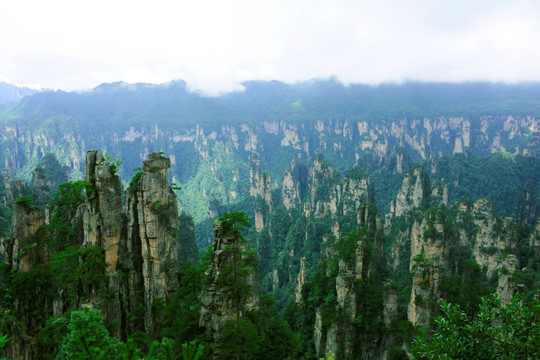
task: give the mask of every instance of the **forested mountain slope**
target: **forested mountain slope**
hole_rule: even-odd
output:
[[[432,322],[441,299],[457,304],[471,317],[478,311],[481,297],[496,293],[503,305],[511,303],[515,294],[521,294],[525,304],[535,304],[540,288],[540,221],[534,178],[528,179],[514,202],[515,218],[494,215],[492,203],[487,199],[452,201],[447,184],[432,179],[428,165],[415,165],[405,172],[385,215],[376,210],[377,195],[367,170],[354,165],[343,176],[319,153],[304,166],[294,155],[278,189],[273,189],[272,175],[262,172],[259,156],[251,154],[246,205],[252,206],[253,232],[244,231],[252,225],[244,212],[214,213],[212,247],[197,257],[193,223],[188,214],[178,215],[176,198],[183,190],[169,183],[170,159],[161,153],[151,153],[126,187],[122,188],[117,161],[105,158],[100,151],[88,151],[86,156],[84,181],[57,183],[50,178],[66,176],[66,170],[48,154],[33,172],[33,183],[5,180],[1,200],[9,206],[12,200],[11,231],[2,242],[5,261],[0,268],[2,317],[0,331],[11,336],[2,352],[12,358],[112,358],[128,359],[148,353],[149,358],[176,359],[182,350],[216,359],[252,358],[263,359],[285,358],[316,359],[332,353],[339,359],[406,359],[418,330],[430,334],[437,325]],[[524,324],[534,327],[534,316]]]
[[[322,154],[343,175],[354,163],[368,169],[379,194],[378,208],[386,212],[404,173],[416,161],[441,162],[439,175],[456,184],[460,182],[448,173],[448,160],[435,160],[442,156],[465,153],[481,156],[499,152],[535,156],[539,150],[539,103],[540,85],[534,83],[514,85],[481,83],[441,84],[408,83],[401,85],[382,85],[375,87],[353,84],[345,86],[332,79],[290,85],[277,82],[249,82],[244,84],[246,90],[215,97],[206,97],[188,91],[182,81],[161,85],[115,83],[104,84],[88,92],[46,92],[27,97],[0,113],[0,163],[20,177],[30,180],[32,170],[46,153],[53,153],[62,164],[71,168],[71,179],[82,179],[85,152],[90,149],[99,149],[123,160],[120,174],[125,185],[143,158],[153,151],[163,151],[171,157],[171,178],[185,189],[178,197],[180,209],[194,215],[199,244],[208,241],[209,227],[204,225],[209,215],[229,209],[242,209],[250,206],[248,200],[250,157],[257,153],[262,171],[272,175],[274,190],[280,186],[283,173],[294,155],[305,165],[314,154]],[[509,215],[509,207],[494,199],[497,213]],[[456,190],[457,196],[474,194]],[[516,184],[512,192],[520,191],[522,184]]]

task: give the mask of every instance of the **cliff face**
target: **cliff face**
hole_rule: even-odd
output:
[[[342,205],[341,213],[345,216],[348,214],[356,214],[361,205],[368,202],[374,203],[374,195],[373,191],[370,187],[369,175],[362,169],[356,166],[355,165],[345,176],[343,182],[341,199]]]
[[[260,233],[264,227],[268,225],[269,221],[269,213],[273,210],[272,187],[272,181],[271,176],[267,173],[261,173],[260,160],[256,154],[252,154],[251,158],[250,177],[250,187],[249,194],[254,198],[255,202],[254,214],[255,220],[255,230]]]
[[[405,177],[395,200],[392,201],[389,214],[387,216],[389,219],[403,215],[407,212],[420,207],[426,208],[429,204],[429,196],[431,192],[431,186],[429,178],[423,166],[419,166],[410,171]]]
[[[451,275],[450,257],[458,251],[455,243],[459,243],[458,231],[447,213],[448,197],[445,187],[432,183],[423,167],[416,167],[407,173],[397,197],[391,204],[391,208],[385,219],[385,233],[391,238],[390,255],[389,262],[395,271],[404,271],[407,264],[412,276],[411,293],[407,311],[408,320],[414,325],[422,327],[429,331],[432,316],[436,315],[440,281],[444,275]],[[430,206],[434,208],[427,211]]]
[[[127,190],[126,195],[127,234],[125,249],[127,253],[126,267],[129,271],[130,283],[142,285],[142,293],[144,309],[144,321],[145,331],[151,333],[155,331],[154,317],[152,307],[155,301],[165,301],[170,293],[178,286],[178,280],[176,276],[177,261],[176,223],[178,216],[177,205],[175,195],[168,182],[168,170],[170,166],[170,160],[158,153],[152,153],[144,163],[142,175],[132,183],[132,190]],[[130,293],[137,293],[139,289],[135,290],[138,286],[130,284]]]
[[[411,238],[419,235],[422,221],[419,211],[425,210],[430,200],[431,188],[431,184],[427,175],[423,167],[416,167],[407,173],[395,200],[391,201],[390,211],[385,215],[384,230],[385,234],[392,239],[392,245],[390,249],[390,255],[389,262],[395,271],[399,265],[409,261],[401,254],[410,254]],[[402,221],[398,221],[401,217]]]
[[[341,191],[340,176],[339,172],[335,170],[326,162],[322,156],[316,156],[313,161],[308,170],[309,188],[309,202],[305,203],[304,207],[304,211],[306,218],[312,216],[316,218],[320,218],[329,215],[336,215],[338,210],[338,205],[341,199]]]
[[[203,289],[201,296],[201,306],[199,324],[213,339],[216,347],[214,351],[214,358],[219,358],[219,347],[221,342],[223,327],[228,321],[242,319],[248,311],[255,309],[258,305],[258,277],[256,264],[254,256],[247,252],[249,245],[236,230],[231,228],[231,224],[216,221],[214,225],[215,240],[212,249],[212,255],[210,267],[207,271],[208,283]]]
[[[391,208],[385,219],[385,232],[390,240],[388,251],[390,255],[389,262],[395,271],[403,271],[406,263],[412,275],[411,293],[407,311],[408,320],[414,325],[420,326],[429,331],[432,317],[437,313],[441,282],[448,276],[463,271],[458,266],[458,258],[467,253],[480,267],[489,279],[499,278],[499,294],[509,300],[515,286],[512,282],[512,277],[504,275],[513,272],[517,265],[517,258],[506,256],[506,252],[515,253],[517,244],[516,225],[512,219],[494,216],[491,204],[487,199],[480,199],[475,204],[463,203],[449,204],[446,187],[432,183],[422,167],[417,167],[406,175],[397,197],[391,204]]]
[[[115,173],[115,166],[107,161],[100,151],[88,151],[85,169],[85,182],[63,188],[66,201],[74,201],[76,193],[84,197],[84,188],[87,192],[82,204],[63,203],[57,208],[55,204],[46,210],[56,223],[47,224],[42,210],[32,204],[29,198],[19,198],[13,205],[12,231],[7,247],[8,263],[16,275],[29,271],[40,265],[42,270],[33,277],[55,271],[65,276],[61,271],[80,271],[79,277],[71,275],[68,283],[47,282],[47,277],[39,280],[47,284],[47,289],[38,288],[29,290],[37,293],[30,299],[18,300],[21,322],[26,332],[15,338],[7,353],[14,358],[31,358],[31,339],[42,326],[35,314],[60,316],[70,308],[92,306],[100,309],[113,335],[122,340],[135,331],[146,331],[151,338],[157,335],[159,330],[159,320],[153,310],[153,306],[168,299],[170,293],[178,288],[177,261],[176,223],[178,216],[175,196],[168,182],[169,159],[153,152],[144,163],[143,172],[134,180],[132,188],[126,194],[126,212],[122,212],[122,203],[120,179]],[[58,264],[65,258],[71,259],[66,265],[75,269],[58,269],[53,261],[49,267],[50,257]],[[70,218],[54,218],[59,212]],[[82,270],[77,268],[87,261],[91,262]],[[91,278],[83,278],[88,271],[93,271]],[[59,259],[54,257],[63,250]],[[103,267],[99,268],[99,261],[103,261]],[[53,246],[48,248],[49,240]],[[67,210],[68,205],[74,208]]]
[[[512,254],[507,256],[499,270],[499,274],[497,290],[497,294],[499,297],[503,306],[507,305],[511,303],[517,286],[516,281],[513,276],[518,266],[518,258]]]
[[[85,168],[85,181],[92,184],[92,189],[83,207],[83,212],[84,246],[90,246],[95,245],[99,246],[103,249],[105,256],[105,262],[110,265],[107,269],[109,274],[115,273],[117,267],[119,247],[123,221],[120,209],[122,209],[121,188],[121,184],[119,176],[115,174],[110,164],[104,157],[100,151],[88,151],[87,154]]]
[[[15,271],[21,272],[30,270],[37,265],[48,262],[48,254],[46,244],[41,241],[42,237],[37,233],[45,224],[45,217],[42,210],[34,206],[29,202],[15,202],[13,205],[12,224],[11,233],[6,245],[7,259],[7,264]]]
[[[473,217],[474,224],[477,229],[476,235],[472,240],[472,253],[476,261],[486,272],[487,277],[491,278],[497,275],[497,271],[503,264],[503,252],[507,250],[514,251],[517,245],[517,234],[514,225],[514,221],[510,218],[494,217],[491,203],[486,199],[480,199],[475,203],[470,211]]]
[[[36,273],[28,274],[35,268],[50,261],[48,250],[43,238],[46,232],[45,227],[45,217],[42,210],[36,207],[29,201],[24,201],[20,201],[13,203],[13,212],[11,222],[11,232],[6,242],[6,262],[12,274],[27,274],[22,276],[31,282]],[[4,355],[8,357],[27,360],[32,358],[31,351],[32,339],[26,335],[26,330],[39,329],[42,325],[42,318],[47,315],[46,305],[48,301],[45,294],[49,291],[44,284],[33,283],[34,287],[29,292],[35,291],[35,294],[19,299],[13,298],[14,311],[19,322],[15,325],[10,318],[10,309],[2,309],[5,317],[4,327],[7,323],[13,330],[21,327],[22,331],[12,331],[12,337],[4,350]]]
[[[294,155],[291,161],[291,166],[290,170],[286,168],[284,175],[282,183],[282,198],[283,204],[287,210],[299,206],[302,198],[301,190],[301,186],[302,176],[301,169],[298,163],[298,156]]]
[[[186,144],[191,145],[198,157],[204,160],[210,158],[214,143],[230,141],[237,151],[262,154],[276,149],[268,147],[263,139],[273,139],[278,147],[297,151],[310,156],[321,151],[331,149],[341,157],[357,159],[367,151],[372,151],[381,158],[389,153],[389,144],[398,144],[417,158],[428,159],[431,155],[438,156],[471,150],[476,153],[490,153],[504,151],[520,154],[533,153],[537,151],[535,132],[529,129],[539,129],[539,120],[532,116],[485,116],[479,119],[468,119],[464,117],[438,117],[377,122],[338,120],[333,119],[294,124],[283,121],[264,121],[261,126],[253,126],[247,123],[229,124],[217,129],[198,125],[181,128],[168,128],[165,124],[155,123],[143,125],[134,125],[108,133],[103,133],[98,129],[99,136],[106,145],[126,146],[135,141],[142,141],[143,145],[136,155],[141,158],[149,155],[145,149],[150,144],[160,143],[164,140],[176,148],[181,148]],[[29,160],[55,150],[58,145],[71,150],[57,154],[62,163],[78,169],[83,163],[85,146],[90,140],[88,134],[78,128],[70,129],[56,137],[45,135],[15,123],[10,123],[2,128],[1,137],[13,146],[8,147],[2,160],[6,167],[20,168]],[[395,170],[399,172],[404,170],[402,157],[398,155]],[[517,145],[515,139],[520,137],[526,139]]]

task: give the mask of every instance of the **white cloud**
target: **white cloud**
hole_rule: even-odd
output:
[[[182,78],[193,88],[213,93],[238,89],[238,83],[250,79],[275,79],[291,82],[335,75],[344,82],[374,83],[407,80],[459,81],[468,80],[516,81],[540,81],[540,48],[540,3],[533,1],[429,1],[287,0],[177,1],[97,0],[90,2],[53,0],[45,1],[20,0],[4,4],[0,17],[0,79],[20,85],[37,84],[42,86],[69,90],[92,87],[104,82],[118,81],[159,83]]]

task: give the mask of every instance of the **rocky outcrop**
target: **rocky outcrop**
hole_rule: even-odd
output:
[[[47,246],[44,240],[45,230],[45,217],[42,210],[33,205],[31,198],[27,196],[18,198],[13,205],[13,211],[11,221],[11,231],[5,247],[7,265],[11,270],[12,274],[21,273],[29,273],[40,265],[49,263],[50,259]],[[20,299],[16,297],[12,298],[15,317],[9,313],[13,311],[7,307],[3,310],[4,317],[2,326],[7,326],[10,339],[4,349],[0,349],[0,353],[7,358],[27,360],[31,359],[33,338],[27,334],[33,333],[43,325],[42,321],[47,315],[47,301],[48,283],[32,282],[33,287],[27,290],[28,294]],[[27,275],[17,277],[26,280],[19,286],[27,286],[32,279]],[[35,273],[30,273],[30,277],[39,276]]]
[[[169,185],[168,170],[170,166],[170,160],[159,153],[151,153],[143,163],[143,172],[131,181],[130,188],[126,192],[127,235],[125,247],[126,255],[124,266],[128,271],[128,276],[130,284],[130,295],[138,295],[142,292],[144,311],[144,325],[145,331],[151,334],[155,332],[155,316],[152,311],[153,305],[158,301],[163,303],[178,286],[177,271],[177,257],[176,224],[178,212],[175,194]],[[143,289],[138,288],[139,283]]]
[[[388,153],[385,157],[387,167],[390,172],[394,174],[398,174],[405,173],[412,167],[413,163],[411,159],[409,154],[406,152],[404,147],[393,147]]]
[[[272,187],[272,181],[271,176],[267,173],[261,173],[260,161],[257,154],[252,154],[251,158],[250,177],[250,188],[249,193],[255,200],[254,212],[255,226],[255,230],[260,233],[264,227],[268,225],[269,217],[270,212],[273,210]]]
[[[497,294],[499,297],[503,306],[510,304],[512,301],[517,284],[513,276],[518,266],[518,260],[516,256],[512,254],[507,256],[499,270],[499,274],[497,290]]]
[[[43,213],[39,208],[35,207],[29,198],[18,200],[13,205],[11,232],[6,244],[7,262],[9,267],[18,272],[27,271],[39,264],[43,264],[48,262],[48,255],[46,245],[43,240],[39,235],[39,232],[45,224],[45,217]]]
[[[374,203],[374,193],[370,186],[369,175],[365,170],[357,166],[355,166],[349,170],[345,176],[343,182],[341,199],[342,203],[342,214],[346,215],[350,213],[356,214],[361,204],[370,202]]]
[[[529,238],[529,246],[533,249],[534,253],[536,256],[540,256],[540,215],[537,219],[535,227],[531,234]]]
[[[46,178],[44,174],[43,168],[39,167],[35,168],[32,174],[32,187],[36,206],[43,207],[49,202],[51,193],[49,185],[47,183]]]
[[[286,170],[285,171],[282,183],[282,198],[283,204],[287,210],[289,210],[298,206],[299,206],[303,196],[302,189],[302,182],[305,182],[305,176],[303,167],[298,163],[298,156],[294,155],[291,161],[291,168]]]
[[[444,270],[438,262],[434,261],[418,262],[413,268],[413,275],[411,295],[408,307],[408,319],[413,325],[421,327],[425,330],[431,329],[431,318],[435,313],[437,305],[436,304],[440,279],[442,277],[441,271]]]
[[[297,280],[297,284],[295,288],[295,299],[296,303],[300,303],[303,301],[302,298],[302,288],[305,283],[307,279],[307,270],[306,259],[307,258],[303,257],[300,260],[300,270],[298,274]]]
[[[412,209],[422,207],[427,208],[431,191],[431,186],[429,178],[425,171],[423,166],[418,166],[408,172],[404,179],[400,190],[395,200],[391,202],[390,212],[387,216],[391,218],[401,216]]]
[[[314,216],[316,218],[320,218],[329,215],[336,215],[338,210],[338,205],[340,202],[342,193],[341,190],[342,186],[339,172],[333,169],[324,159],[322,155],[316,155],[308,169],[309,189],[309,201],[304,204],[304,212],[306,217]]]
[[[213,357],[220,358],[219,348],[221,343],[223,327],[228,321],[242,319],[248,311],[255,309],[258,305],[259,290],[257,269],[254,255],[248,252],[249,244],[234,227],[232,223],[216,221],[214,225],[215,238],[212,249],[212,255],[210,267],[206,274],[209,280],[207,284],[203,289],[201,296],[201,306],[199,324],[214,341],[215,347]]]
[[[168,300],[170,293],[178,288],[176,225],[178,214],[175,196],[168,182],[169,159],[157,153],[150,154],[149,159],[144,161],[143,171],[135,177],[126,194],[126,212],[122,212],[122,199],[120,178],[115,174],[116,166],[108,162],[100,151],[88,151],[85,169],[85,182],[71,184],[64,188],[65,201],[74,201],[73,196],[82,196],[86,191],[86,199],[77,208],[80,198],[74,203],[62,203],[61,208],[53,204],[47,209],[54,223],[46,224],[46,217],[27,195],[17,198],[13,206],[12,229],[7,251],[9,265],[15,272],[27,272],[39,265],[47,265],[49,261],[48,243],[53,251],[67,251],[63,256],[74,256],[75,262],[69,265],[83,264],[91,256],[97,256],[86,271],[92,271],[92,278],[100,280],[88,281],[74,277],[73,283],[57,284],[53,281],[47,284],[48,289],[35,288],[36,296],[30,299],[18,299],[16,303],[21,314],[21,323],[26,330],[14,342],[8,351],[15,358],[28,358],[30,345],[22,351],[21,344],[31,344],[29,340],[43,324],[37,323],[52,312],[56,316],[61,316],[66,310],[83,306],[94,306],[100,309],[112,334],[122,340],[135,331],[145,331],[152,338],[158,335],[159,319],[153,307]],[[60,221],[70,221],[67,238],[63,237],[66,229]],[[100,262],[102,253],[106,265],[102,267]],[[55,268],[42,268],[49,272]]]
[[[99,246],[103,249],[105,256],[105,260],[108,265],[107,270],[109,274],[116,272],[123,224],[122,211],[121,184],[119,176],[115,173],[110,163],[106,160],[101,151],[87,151],[85,170],[85,181],[92,185],[82,211],[83,215],[84,242],[83,246],[91,246],[95,245]]]
[[[476,233],[471,243],[472,249],[472,254],[476,261],[486,272],[487,277],[491,278],[496,275],[497,270],[503,265],[503,251],[514,251],[517,245],[517,234],[514,226],[514,222],[511,218],[497,217],[493,215],[493,210],[491,202],[486,199],[477,200],[470,211],[473,217],[474,224],[477,229]]]

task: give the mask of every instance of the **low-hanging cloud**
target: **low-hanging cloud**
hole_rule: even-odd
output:
[[[540,81],[540,47],[540,3],[533,1],[344,1],[300,0],[296,1],[248,0],[218,1],[104,1],[82,2],[51,0],[46,2],[23,0],[5,5],[0,16],[0,80],[17,84],[70,90],[90,88],[104,82],[116,81],[161,83],[183,78],[192,89],[212,94],[239,89],[240,82],[253,79],[295,82],[313,78],[335,76],[345,83],[355,82],[372,84],[410,80],[433,81]]]

